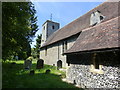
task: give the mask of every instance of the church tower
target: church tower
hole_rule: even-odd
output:
[[[42,26],[42,34],[41,45],[43,45],[51,34],[57,30],[59,29],[59,23],[51,21],[52,20],[47,20]]]

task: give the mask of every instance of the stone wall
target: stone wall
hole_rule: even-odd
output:
[[[52,22],[48,22],[47,25],[47,33],[48,34],[47,37],[48,35],[47,39],[51,34],[52,36],[52,33],[59,29],[59,23]],[[54,26],[54,29],[51,27]]]
[[[43,59],[45,64],[51,65],[55,64],[55,66],[58,59],[58,48],[57,44],[55,44],[52,46],[47,47],[47,54],[44,53],[46,52],[44,47],[40,52],[40,59]]]
[[[66,67],[67,66],[66,59],[66,55],[63,55],[63,51],[62,48],[63,50],[63,45],[62,45],[65,40],[61,40],[63,41],[60,41],[54,44],[47,46],[47,55],[45,55],[45,51],[46,53],[45,48],[42,48],[40,52],[40,59],[43,59],[45,64],[51,65],[55,64],[53,65],[57,66],[57,61],[60,60],[62,61],[62,67]],[[78,36],[78,35],[74,36],[73,36],[67,39],[66,38],[67,44],[67,49],[69,49],[75,42]]]
[[[43,45],[49,37],[51,35],[56,31],[59,29],[59,23],[58,23],[51,21],[47,21],[43,24],[42,28],[42,32],[41,45]],[[53,29],[53,27],[54,27],[54,28]]]
[[[91,67],[90,62],[88,62],[89,60],[89,58],[87,59],[77,60],[78,62],[79,60],[79,64],[72,63],[67,70],[66,76],[67,74],[67,80],[73,83],[75,83],[81,87],[84,88],[118,88],[118,87],[120,88],[119,84],[120,80],[119,75],[120,77],[120,66],[119,59],[117,58],[112,57],[115,58],[112,60],[108,59],[101,63],[103,65],[102,68],[102,69],[104,73],[102,74],[95,73],[90,71]],[[112,56],[112,54],[110,55]],[[109,58],[109,55],[108,56]]]
[[[120,81],[118,76],[119,72],[118,73],[119,69],[118,67],[110,67],[104,66],[103,68],[104,74],[99,74],[91,72],[90,71],[90,65],[81,65],[73,64],[75,65],[71,65],[68,70],[67,73],[67,80],[72,81],[70,82],[74,82],[74,79],[77,84],[78,85],[83,88],[118,88],[118,81]]]

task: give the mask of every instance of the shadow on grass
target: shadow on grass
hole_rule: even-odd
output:
[[[53,74],[58,71],[54,69],[56,68],[52,66],[45,65],[43,69],[37,70],[36,69],[36,64],[34,64],[32,65],[32,69],[36,70],[35,71],[35,74],[33,75],[29,75],[29,70],[27,71],[23,69],[23,64],[17,64],[13,65],[10,63],[3,63],[3,74],[2,72],[3,77],[2,80],[3,78],[2,82],[3,88],[77,88],[71,84],[69,84],[65,82],[62,81],[60,76],[58,75]],[[48,69],[52,70],[51,71],[51,73],[49,74],[45,74],[45,70]]]

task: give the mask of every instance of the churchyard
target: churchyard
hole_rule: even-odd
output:
[[[78,89],[74,85],[64,82],[60,79],[65,78],[65,73],[61,71],[57,70],[55,66],[45,65],[44,66],[44,67],[40,69],[36,69],[37,62],[36,60],[32,61],[32,64],[30,69],[25,69],[24,61],[23,60],[20,60],[16,61],[7,61],[2,63],[2,88],[74,88]],[[30,72],[34,71],[34,73],[30,74]]]

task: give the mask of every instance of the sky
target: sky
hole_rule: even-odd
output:
[[[52,13],[52,21],[54,21],[60,23],[60,28],[61,28],[73,21],[83,15],[89,11],[102,3],[103,2],[33,2],[34,5],[36,10],[36,15],[38,18],[38,22],[37,20],[38,25],[38,29],[39,29],[36,34],[31,45],[32,49],[36,43],[37,34],[38,35],[40,35],[42,31],[42,25],[46,20],[50,20],[51,15]]]

